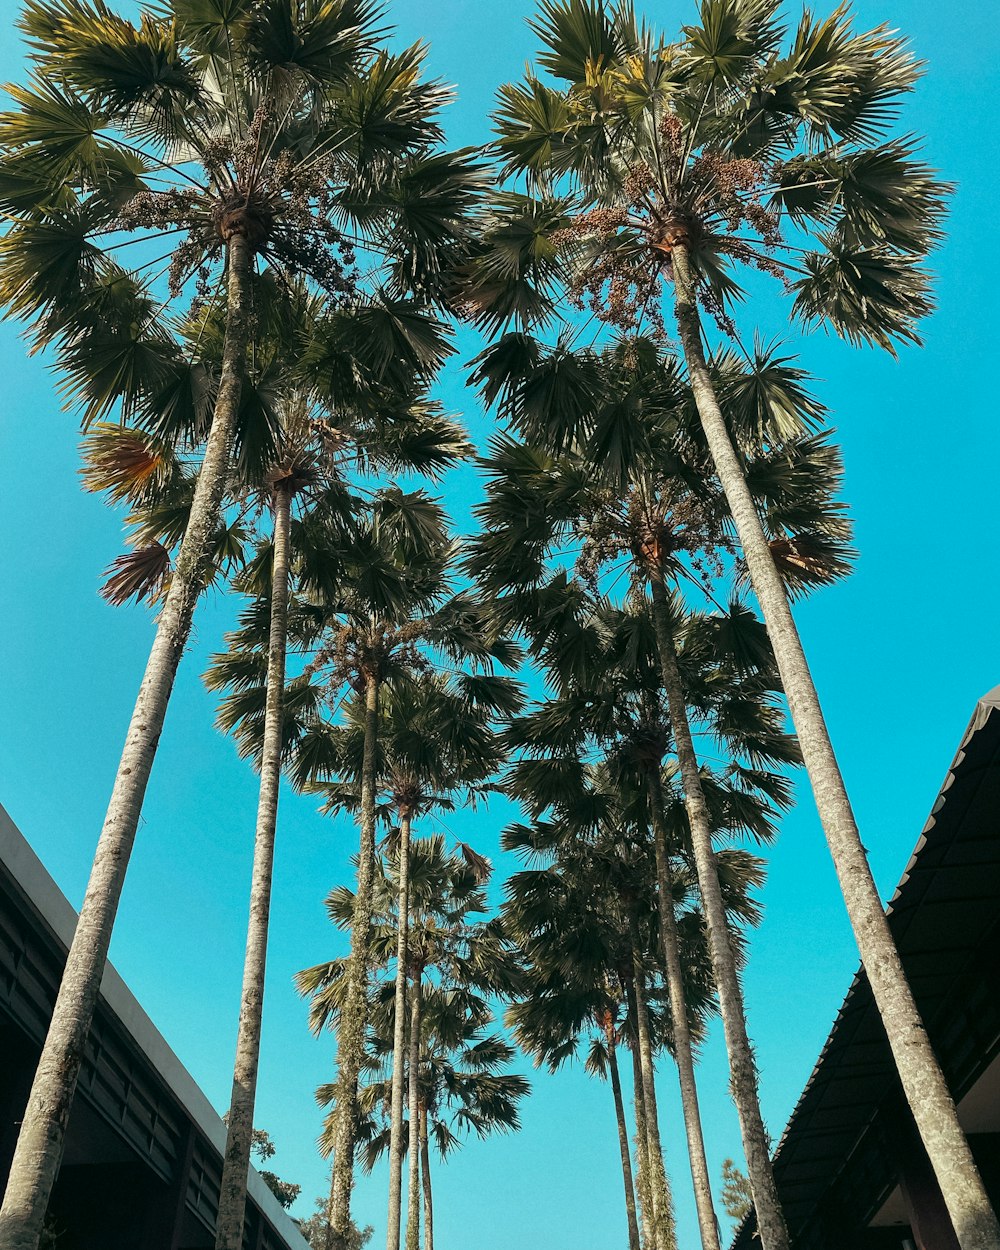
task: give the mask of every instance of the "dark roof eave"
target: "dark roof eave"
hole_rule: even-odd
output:
[[[963,812],[948,806],[949,795],[969,767],[968,760],[978,746],[982,732],[988,728],[994,754],[1000,755],[1000,688],[999,684],[979,700],[916,845],[886,910],[905,963],[906,949],[896,930],[901,927],[898,921],[910,908],[919,909],[922,889],[926,894],[926,882],[920,882],[921,861],[938,842],[955,838],[961,829]],[[870,988],[863,968],[858,969],[811,1074],[798,1100],[773,1156],[779,1193],[782,1187],[780,1175],[782,1160],[797,1135],[803,1135],[798,1122],[808,1113],[808,1104],[832,1065],[842,1066],[856,1035],[864,1026],[866,1014],[874,1010]],[[751,1246],[748,1217],[738,1229],[732,1243],[733,1250]],[[868,1123],[862,1116],[857,1125],[857,1131],[840,1130],[845,1139],[851,1136],[845,1154],[851,1150]],[[994,856],[1000,864],[1000,842],[993,840]],[[828,1162],[820,1176],[831,1179],[833,1173]],[[849,1039],[842,1036],[849,1029],[853,1032]]]

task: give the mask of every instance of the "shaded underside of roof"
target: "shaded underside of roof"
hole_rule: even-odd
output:
[[[1000,1048],[1000,956],[1000,686],[981,700],[926,826],[888,910],[890,926],[923,1019],[955,1098],[960,1101]],[[849,1182],[860,1224],[867,1222],[894,1183],[875,1118],[880,1106],[899,1095],[899,1084],[884,1031],[864,972],[858,971],[822,1053],[789,1122],[774,1159],[775,1178],[793,1242],[809,1225],[836,1181]],[[734,1242],[734,1250],[749,1250],[754,1244],[745,1225]]]
[[[226,1134],[224,1123],[113,968],[107,964],[86,1045],[73,1112],[69,1122],[69,1139],[83,1125],[80,1141],[97,1133],[116,1159],[136,1160],[161,1182],[183,1184],[187,1207],[206,1229],[214,1230]],[[0,1092],[20,1076],[6,1050],[14,1043],[27,1057],[27,1072],[32,1072],[45,1037],[77,915],[7,815],[0,806],[0,1066]],[[301,1233],[254,1169],[249,1170],[246,1233],[253,1231],[261,1250],[307,1246]],[[6,1171],[6,1160],[0,1155],[0,1186]],[[95,1162],[86,1156],[77,1162]]]

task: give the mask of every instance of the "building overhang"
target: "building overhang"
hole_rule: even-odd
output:
[[[957,1102],[963,1126],[968,1133],[1000,1132],[1000,878],[1000,690],[997,686],[978,704],[901,880],[887,908],[890,927],[922,1017]],[[775,1153],[772,1165],[793,1243],[818,1215],[828,1194],[836,1183],[852,1192],[864,1227],[900,1222],[896,1178],[880,1150],[873,1126],[880,1108],[899,1094],[898,1078],[866,975],[859,969]],[[748,1222],[737,1233],[732,1250],[749,1250],[755,1244]]]

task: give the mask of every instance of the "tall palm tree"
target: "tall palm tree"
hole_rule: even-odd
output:
[[[498,1128],[513,1130],[518,1127],[516,1103],[528,1090],[523,1077],[498,1075],[514,1052],[500,1037],[483,1034],[482,1005],[468,1000],[468,989],[508,994],[515,974],[507,935],[496,922],[473,920],[487,909],[484,887],[491,873],[488,862],[477,856],[444,854],[444,840],[439,834],[421,841],[421,887],[414,890],[408,955],[410,982],[409,1053],[409,1171],[406,1234],[406,1250],[419,1250],[421,1202],[421,1162],[425,1194],[430,1194],[429,1158],[423,1144],[430,1116],[442,1155],[456,1142],[443,1114],[448,1110],[463,1129],[473,1129],[481,1137]],[[425,1209],[425,1250],[433,1227],[428,1203]]]
[[[636,660],[642,649],[641,636],[645,632],[649,649],[651,627],[637,628],[634,617],[604,608],[605,645],[591,657],[591,684],[585,687],[577,679],[571,691],[513,724],[514,741],[533,757],[513,770],[511,782],[519,795],[538,794],[538,801],[552,801],[573,773],[571,760],[578,754],[591,755],[597,745],[603,754],[602,785],[617,797],[610,812],[601,813],[611,830],[637,829],[645,841],[647,858],[654,859],[660,944],[668,994],[672,1049],[680,1075],[693,1178],[697,1188],[699,1166],[704,1164],[697,1100],[689,1097],[688,1083],[693,1087],[694,1041],[703,1027],[697,1019],[697,995],[713,985],[711,974],[691,981],[694,967],[684,933],[692,918],[676,914],[693,879],[685,863],[673,861],[690,843],[687,827],[664,809],[660,786],[660,762],[669,734],[636,678]],[[744,825],[759,836],[768,834],[767,807],[722,778],[711,780],[713,832]],[[732,872],[745,873],[742,852],[717,851],[715,866],[726,894],[727,930],[737,961],[742,961],[742,937],[728,922],[731,917],[754,921],[758,915],[745,899],[745,885],[760,882],[751,873],[738,894],[732,894]],[[628,1002],[638,1039],[646,1051],[643,999],[644,968],[626,966],[622,982],[629,989]],[[554,825],[564,839],[574,827],[565,814]],[[643,662],[647,683],[656,673],[655,652]],[[700,942],[704,939],[700,915],[695,923]],[[633,949],[637,916],[631,915]],[[580,809],[593,818],[593,803]],[[555,769],[553,781],[544,780],[551,766]],[[538,835],[529,843],[537,854]],[[702,959],[708,961],[708,951],[702,946]],[[718,695],[718,677],[711,679]],[[669,772],[664,782],[673,789]]]
[[[291,548],[290,534],[293,498],[307,481],[306,469],[292,454],[272,472],[273,540],[265,708],[247,938],[234,1072],[216,1228],[216,1250],[240,1250],[246,1202],[246,1180],[253,1140],[253,1119],[256,1095],[274,854],[283,745],[283,719]]]
[[[427,674],[393,685],[382,700],[379,733],[380,750],[379,787],[387,796],[387,807],[397,821],[393,859],[398,880],[394,997],[389,1161],[390,1171],[387,1243],[398,1250],[402,1184],[407,1014],[407,981],[414,968],[410,937],[410,851],[412,822],[417,818],[475,797],[499,766],[504,752],[491,726],[499,713],[510,714],[519,704],[518,688],[509,679],[462,672],[439,676]],[[337,734],[336,749],[341,758],[340,772],[349,773],[361,754],[358,731],[349,721]],[[417,888],[426,891],[427,885],[418,881]],[[411,1120],[411,1133],[419,1123]]]
[[[488,530],[476,543],[469,565],[493,590],[506,590],[513,611],[553,621],[551,650],[562,664],[572,644],[551,602],[541,613],[529,593],[556,552],[569,546],[593,589],[627,571],[652,593],[646,609],[656,630],[650,638],[626,620],[628,667],[640,679],[644,653],[660,671],[645,687],[655,700],[660,687],[667,694],[674,745],[691,799],[690,821],[743,1140],[768,1237],[779,1247],[786,1238],[771,1172],[735,958],[718,884],[709,813],[689,731],[685,692],[676,679],[676,648],[665,580],[686,580],[699,586],[724,570],[729,547],[725,500],[704,476],[704,450],[685,418],[689,395],[671,361],[646,340],[628,338],[599,353],[590,350],[548,349],[523,334],[482,353],[477,374],[487,398],[502,397],[502,410],[533,443],[525,447],[498,440],[487,466],[494,475],[482,513]],[[801,372],[778,359],[765,369],[726,362],[731,386],[750,384],[758,405],[744,437],[749,477],[761,497],[770,534],[787,550],[788,576],[796,586],[832,579],[846,568],[846,523],[833,494],[839,479],[839,458],[821,437],[781,436],[771,412],[788,408],[791,400],[819,411],[803,390]],[[681,1040],[679,1068],[701,1236],[705,1250],[718,1250],[718,1237],[697,1104],[690,1048],[682,1043],[687,1023],[678,1015],[674,1028]],[[743,637],[740,645],[764,660],[737,677],[766,699],[771,687],[773,666],[766,644]],[[752,729],[764,731],[773,760],[788,761],[790,745],[774,729],[775,711],[758,704]],[[670,899],[669,859],[660,831],[656,834],[660,900]],[[592,629],[590,643],[574,647],[595,671],[609,663]],[[645,771],[654,828],[658,828],[658,754]],[[746,614],[735,609],[724,620],[728,635],[747,634]],[[678,971],[669,940],[669,908],[660,916],[667,968]]]
[[[408,1140],[402,1146],[409,1154],[410,1178],[407,1212],[407,1241],[418,1241],[422,1187],[426,1230],[430,1226],[429,1205],[430,1184],[426,1161],[421,1185],[421,1157],[425,1158],[428,1114],[442,1154],[457,1142],[442,1115],[449,1106],[459,1126],[485,1135],[497,1128],[517,1128],[516,1102],[527,1090],[521,1077],[496,1075],[513,1054],[501,1040],[483,1034],[493,1016],[484,994],[509,994],[515,974],[509,941],[494,921],[473,918],[487,910],[483,886],[489,874],[488,863],[463,844],[449,855],[440,836],[414,840],[409,871],[408,995],[403,1046],[398,1046],[396,978],[387,975],[394,954],[398,959],[400,848],[397,838],[390,866],[377,865],[373,896],[372,966],[387,970],[384,982],[369,983],[371,1052],[364,1065],[371,1074],[384,1073],[386,1057],[404,1055],[408,1070]],[[382,1152],[392,1148],[395,1071],[391,1079],[369,1080],[359,1095],[359,1139],[365,1142],[362,1164],[369,1171]],[[338,1021],[346,1003],[344,961],[338,960],[303,971],[297,979],[301,990],[312,995],[310,1021],[316,1030]],[[358,897],[342,887],[331,894],[326,904],[332,919],[342,928],[354,927]],[[338,1084],[319,1088],[317,1097],[334,1104],[323,1137],[328,1146],[336,1142]]]
[[[422,1050],[418,1093],[419,1133],[424,1241],[423,1250],[434,1250],[434,1232],[430,1145],[432,1141],[442,1161],[470,1135],[482,1140],[493,1134],[517,1132],[520,1128],[519,1103],[531,1091],[527,1079],[509,1069],[515,1058],[514,1048],[498,1033],[488,1033],[486,1023],[474,1027],[468,1014],[463,1020],[453,996],[431,988],[423,1014],[430,1034]]]
[[[376,52],[373,9],[362,2],[321,8],[291,0],[259,12],[250,4],[193,6],[184,0],[145,13],[136,27],[100,2],[28,3],[22,18],[36,77],[14,93],[17,109],[0,117],[0,145],[10,226],[2,242],[0,297],[10,312],[32,322],[37,346],[51,345],[88,420],[116,408],[126,417],[141,409],[146,395],[170,388],[197,413],[204,453],[186,526],[125,744],[97,854],[19,1139],[0,1215],[3,1240],[18,1250],[36,1246],[59,1163],[64,1132],[153,757],[215,533],[253,330],[250,275],[258,262],[304,274],[336,299],[351,293],[352,243],[331,221],[331,212],[373,241],[381,235],[394,255],[396,284],[432,291],[453,251],[479,178],[467,159],[442,158],[430,149],[441,137],[432,112],[441,99],[439,88],[414,80],[419,53],[411,50],[406,67]],[[168,265],[169,304],[193,290],[226,303],[221,366],[215,378],[179,359],[151,261],[144,260],[166,234],[183,236]],[[379,142],[362,102],[390,68],[410,100],[377,84],[374,92],[412,122]],[[414,211],[431,168],[449,193],[434,189],[439,213]],[[135,241],[142,264],[123,269],[115,249]],[[377,189],[385,196],[378,212],[366,211],[357,201]]]
[[[639,1234],[634,1178],[617,1055],[618,1043],[629,1034],[619,1018],[628,1001],[622,967],[627,939],[619,912],[610,903],[595,908],[592,899],[607,898],[607,880],[600,878],[601,895],[596,894],[600,871],[596,864],[563,857],[547,870],[527,869],[511,878],[504,912],[525,954],[525,983],[518,1001],[508,1010],[507,1019],[520,1046],[552,1072],[576,1055],[582,1038],[589,1033],[591,1039],[585,1067],[589,1074],[610,1077],[621,1163],[630,1250],[639,1248]],[[647,1187],[638,1206],[648,1245],[656,1244],[657,1226],[654,1216],[647,1147],[646,1091],[640,1070],[635,1102],[641,1182]],[[505,834],[505,844],[536,856],[539,839],[517,826]],[[660,1237],[668,1231],[660,1224]]]
[[[650,1196],[655,1243],[659,1250],[676,1250],[677,1244],[672,1195],[668,1179],[660,1129],[660,1121],[655,1084],[655,1062],[646,973],[640,952],[641,940],[634,910],[636,903],[629,907],[628,925],[632,938],[631,966],[626,977],[627,992],[644,1109],[645,1141],[644,1161],[647,1171],[645,1181]]]
[[[695,1052],[684,963],[680,946],[675,897],[680,882],[676,856],[694,845],[686,816],[680,827],[668,828],[664,800],[663,757],[670,742],[668,720],[661,715],[658,694],[647,687],[633,715],[637,718],[622,737],[611,758],[616,784],[640,805],[651,834],[656,866],[659,939],[671,1011],[674,1055],[677,1065],[702,1245],[717,1246],[718,1232],[707,1168],[694,1067]],[[732,925],[733,899],[725,897],[726,856],[714,850],[714,840],[730,823],[722,810],[713,813],[710,828],[711,857],[707,864],[700,848],[694,847],[694,867],[700,895],[705,898],[704,877],[709,873],[708,890],[718,894],[722,911],[706,923],[709,953],[724,1026],[730,1021],[734,1010],[742,1015],[743,1005],[738,975],[743,956],[741,932]],[[736,798],[744,826],[760,834],[768,820],[760,799],[721,786],[716,795],[726,804]],[[732,1078],[730,1088],[742,1123],[758,1114],[756,1071],[751,1070],[752,1079],[741,1086]],[[719,974],[719,947],[723,958],[732,968],[727,985]],[[717,787],[717,781],[699,773],[699,785]],[[742,920],[753,917],[744,904],[739,913]],[[739,1048],[728,1035],[729,1053]],[[741,690],[747,704],[753,700]]]
[[[375,855],[379,700],[384,681],[409,657],[416,636],[407,613],[440,599],[449,543],[439,508],[419,492],[407,495],[395,488],[377,493],[358,513],[345,536],[340,522],[328,515],[315,517],[301,555],[299,573],[307,592],[298,607],[297,639],[314,653],[307,670],[293,682],[297,715],[287,719],[283,735],[295,753],[291,768],[297,784],[305,784],[319,768],[336,766],[325,749],[329,726],[319,715],[323,687],[316,675],[322,670],[331,695],[345,687],[361,692],[362,750],[354,793],[361,833],[359,864],[359,925],[352,933],[351,1012],[344,1014],[340,1036],[340,1075],[345,1084],[344,1104],[352,1106],[364,1039],[371,884]],[[261,704],[267,697],[258,652],[242,650],[246,637],[231,637],[231,654],[216,663],[214,683],[234,687],[223,706],[222,718],[243,742],[256,746],[261,729]],[[353,1139],[351,1129],[345,1129],[348,1140],[334,1161],[333,1237],[347,1235]],[[250,613],[249,630],[259,627],[260,613]]]
[[[334,560],[327,555],[309,563],[316,603],[306,629],[314,655],[303,678],[303,690],[310,689],[309,709],[292,733],[296,782],[325,791],[330,811],[347,806],[358,812],[361,835],[355,924],[351,926],[350,1007],[340,1017],[338,1032],[337,1144],[334,1157],[331,1226],[334,1240],[347,1228],[353,1162],[357,1076],[364,1056],[373,874],[376,861],[377,798],[379,785],[379,703],[384,690],[446,660],[470,668],[455,679],[470,704],[502,706],[512,696],[504,682],[489,671],[496,662],[507,667],[517,662],[519,651],[498,635],[483,610],[467,596],[449,591],[451,547],[440,508],[424,496],[392,489],[379,492],[370,508],[370,521],[356,532],[348,549]],[[323,711],[346,688],[360,697],[344,706],[348,716],[362,718],[362,755],[345,766],[336,728]]]
[[[708,1178],[694,1076],[694,1059],[680,954],[674,934],[673,904],[675,885],[671,856],[680,847],[692,847],[700,894],[705,901],[706,929],[730,1058],[731,1088],[745,1136],[747,1123],[762,1135],[755,1068],[744,1021],[743,1000],[738,975],[741,952],[729,925],[713,838],[728,822],[709,810],[706,791],[718,785],[699,768],[698,787],[705,800],[704,813],[708,849],[692,835],[689,819],[680,838],[669,836],[665,827],[660,775],[661,760],[676,729],[672,705],[669,726],[659,716],[657,656],[650,623],[635,622],[629,613],[614,615],[605,610],[604,617],[614,622],[616,635],[590,659],[593,675],[584,695],[578,684],[571,704],[579,732],[589,730],[614,747],[615,783],[636,789],[655,850],[660,939],[669,987],[674,1041],[702,1242],[716,1245],[718,1237]],[[773,711],[766,706],[767,682],[755,691],[754,674],[743,672],[728,676],[718,662],[710,666],[703,637],[689,661],[700,668],[702,681],[726,716],[711,717],[711,705],[704,712],[733,753],[734,769],[739,767],[742,734],[748,735],[754,762],[788,760],[790,747],[775,730]],[[769,832],[765,805],[773,793],[781,797],[780,778],[758,774],[751,785],[762,790],[756,803],[730,782],[726,802],[732,809],[733,828],[743,825],[758,834]],[[634,981],[635,1008],[642,1041],[642,968],[637,966]],[[626,672],[615,675],[615,660],[626,659]],[[537,750],[544,743],[544,724],[532,745]],[[742,716],[732,704],[735,686]],[[686,701],[680,712],[689,724]],[[769,1169],[765,1146],[763,1168]],[[721,692],[728,686],[728,700]]]
[[[488,779],[499,765],[503,750],[488,728],[498,703],[508,712],[517,704],[517,691],[510,686],[508,696],[494,682],[489,707],[469,701],[471,691],[455,692],[441,684],[421,690],[416,700],[403,698],[393,752],[392,785],[399,820],[397,934],[390,1152],[390,1177],[387,1250],[399,1250],[404,1114],[404,1049],[407,972],[415,967],[411,956],[409,930],[410,908],[409,872],[410,826],[414,815],[451,802],[450,794]],[[426,1137],[426,1124],[414,1117],[413,1092],[411,1088],[410,1123],[411,1193],[415,1169],[414,1126]],[[425,1188],[429,1195],[429,1174],[424,1166]],[[411,1085],[415,1070],[411,1048]]]
[[[779,571],[745,476],[739,441],[705,351],[700,304],[727,334],[736,332],[726,306],[741,291],[735,267],[761,270],[786,282],[799,320],[825,324],[850,341],[895,350],[895,342],[919,342],[917,322],[933,308],[923,260],[939,238],[946,189],[915,156],[915,141],[890,135],[903,98],[921,72],[902,40],[886,27],[858,31],[846,5],[821,19],[807,10],[790,38],[780,20],[778,0],[701,0],[700,23],[685,27],[680,41],[669,45],[637,23],[630,3],[606,9],[595,0],[543,0],[534,27],[544,46],[538,61],[560,84],[553,88],[534,75],[501,89],[498,148],[509,172],[524,174],[544,190],[568,180],[573,198],[561,238],[582,259],[574,290],[600,315],[627,329],[643,320],[662,327],[661,296],[669,291],[697,411],[769,632],[845,903],[906,1095],[962,1247],[997,1249],[1000,1232],[892,940]]]
[[[622,1166],[629,1244],[630,1250],[639,1250],[640,1244],[638,1223],[636,1213],[635,1191],[624,1102],[618,1058],[619,1028],[617,1005],[606,1007],[598,1023],[603,1029],[603,1037],[599,1035],[593,1037],[585,1065],[587,1071],[608,1080],[612,1093]]]
[[[370,299],[338,312],[339,334],[330,341],[330,316],[302,282],[281,288],[258,281],[254,285],[259,340],[246,373],[226,500],[234,499],[235,519],[221,530],[213,563],[241,561],[248,516],[268,502],[274,517],[271,541],[265,540],[239,579],[240,589],[259,596],[242,627],[228,639],[240,655],[219,657],[207,683],[225,688],[236,677],[241,691],[236,709],[227,701],[220,723],[240,730],[241,750],[254,754],[261,778],[244,979],[216,1238],[220,1247],[239,1247],[245,1202],[245,1178],[251,1150],[270,907],[270,889],[283,743],[284,663],[294,496],[304,493],[309,518],[295,524],[295,539],[305,542],[319,520],[338,526],[349,543],[355,501],[346,486],[353,476],[376,468],[436,474],[469,451],[462,430],[425,400],[423,387],[447,349],[437,319],[419,310]],[[158,435],[104,423],[86,437],[87,485],[133,505],[129,523],[142,545],[115,561],[104,593],[115,603],[134,596],[158,599],[170,577],[170,554],[189,508],[193,482],[181,469],[169,442],[183,442],[188,433],[168,404],[159,414]],[[338,377],[335,403],[329,382],[336,351],[346,349],[352,320],[362,321],[366,336],[391,339],[392,363],[374,370],[358,362],[346,387]],[[192,348],[208,363],[221,346],[222,333],[211,316],[198,318],[189,333]],[[319,333],[327,334],[325,350],[314,350]]]
[[[496,1132],[516,1132],[519,1127],[519,1103],[528,1092],[528,1082],[520,1075],[507,1070],[516,1052],[499,1034],[485,1032],[493,1018],[487,1012],[481,1021],[478,1010],[470,1012],[468,996],[425,984],[418,1088],[419,1192],[416,1200],[422,1204],[423,1250],[434,1250],[433,1191],[430,1163],[432,1143],[443,1162],[473,1133],[482,1140]],[[389,1083],[379,1077],[384,1065],[381,1056],[373,1053],[369,1065],[374,1078],[363,1086],[360,1100],[364,1116],[358,1133],[365,1146],[360,1159],[365,1171],[370,1171],[388,1148],[390,1134],[386,1122]],[[438,1021],[443,1018],[446,1023],[439,1032]]]
[[[238,1250],[241,1240],[259,1051],[277,800],[285,742],[283,719],[285,642],[288,628],[288,578],[292,494],[311,485],[313,514],[299,529],[304,539],[317,518],[338,524],[345,513],[344,540],[350,542],[350,495],[345,493],[343,475],[352,465],[377,464],[435,475],[466,453],[468,447],[461,429],[418,399],[422,378],[396,377],[393,395],[383,396],[384,383],[373,392],[363,390],[356,377],[350,395],[341,394],[338,409],[325,423],[310,408],[308,393],[300,388],[312,369],[292,371],[299,386],[290,397],[295,420],[286,419],[275,467],[266,475],[274,496],[274,528],[270,554],[270,615],[267,644],[267,669],[263,686],[242,691],[238,725],[244,724],[248,694],[263,693],[264,703],[259,759],[261,783],[244,982],[217,1233],[217,1250]],[[225,685],[232,671],[223,658],[218,673],[208,673],[208,684]],[[253,644],[246,628],[229,640],[238,648]],[[316,328],[314,318],[298,329],[302,339]],[[395,372],[401,375],[409,362],[397,362]],[[427,360],[411,362],[425,371]],[[233,727],[227,708],[223,721]],[[432,333],[424,357],[431,355]],[[386,424],[386,405],[392,422]],[[364,318],[370,330],[371,315]]]

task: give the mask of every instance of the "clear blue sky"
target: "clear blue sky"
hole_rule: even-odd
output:
[[[991,30],[994,6],[975,0],[946,12],[929,0],[888,7],[866,0],[855,7],[869,26],[891,17],[930,67],[906,114],[906,128],[927,136],[927,158],[958,184],[946,245],[937,256],[940,310],[926,325],[926,348],[893,360],[815,335],[797,345],[840,429],[861,558],[854,578],[801,607],[798,616],[878,881],[888,897],[906,864],[978,695],[1000,682],[1000,582],[996,571],[997,403],[991,383],[997,286],[995,102],[1000,68],[976,32]],[[26,358],[14,326],[0,326],[4,393],[0,431],[0,655],[0,799],[75,906],[80,900],[153,625],[144,609],[111,610],[96,594],[101,571],[121,549],[120,518],[79,489],[75,418],[61,411],[45,361]],[[199,677],[231,619],[232,606],[217,597],[201,606],[163,736],[112,947],[112,958],[159,1028],[220,1111],[228,1105],[255,806],[255,777],[212,726],[214,706]],[[610,1092],[572,1069],[555,1078],[538,1075],[519,1137],[471,1144],[436,1174],[440,1250],[604,1250],[626,1242]],[[765,1116],[776,1139],[809,1073],[856,967],[856,956],[810,797],[804,794],[772,854],[764,924],[755,939],[746,980],[750,1023],[760,1063]],[[305,1007],[290,985],[293,972],[343,950],[320,905],[330,886],[347,879],[356,839],[351,826],[316,816],[311,802],[283,795],[257,1122],[277,1141],[276,1171],[303,1185],[302,1215],[325,1184],[312,1144],[321,1123],[311,1090],[331,1075],[332,1043],[305,1033]],[[390,0],[389,12],[402,40],[427,39],[432,70],[460,89],[449,115],[452,144],[481,142],[495,86],[520,72],[533,47],[526,0],[488,5]],[[740,1151],[720,1043],[707,1046],[700,1073],[711,1168]],[[693,1246],[695,1235],[674,1071],[662,1061],[662,1125],[683,1241]],[[448,827],[494,856],[498,830],[511,813],[499,803],[489,812],[449,817]],[[441,394],[481,442],[490,429],[453,368]],[[385,1176],[357,1185],[356,1216],[384,1236]],[[476,488],[467,472],[448,484],[447,499],[459,526],[466,527]],[[668,31],[693,18],[694,5],[639,7]],[[1,77],[20,77],[20,52],[9,38],[0,50]],[[2,15],[11,21],[18,5],[2,0]]]

